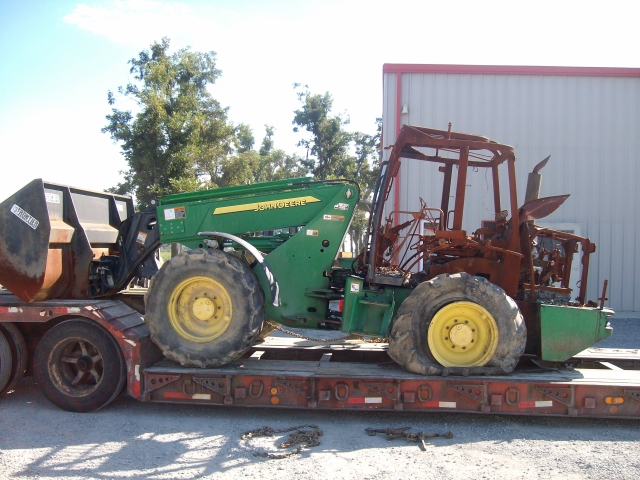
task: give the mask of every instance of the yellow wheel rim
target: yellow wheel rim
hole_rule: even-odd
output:
[[[490,313],[484,308],[476,303],[465,301],[461,301],[447,305],[438,311],[430,323],[427,336],[428,346],[434,358],[442,365],[446,367],[463,367],[484,366],[494,354],[498,344],[498,330],[496,322]]]
[[[227,291],[221,284],[210,278],[200,276],[190,278],[178,284],[173,291],[169,300],[168,310],[169,318],[172,328],[183,338],[194,343],[205,343],[214,340],[223,334],[228,327],[232,316],[232,303]]]

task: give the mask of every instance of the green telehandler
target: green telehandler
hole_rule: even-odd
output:
[[[53,299],[112,298],[138,277],[151,280],[142,310],[152,338],[166,357],[186,366],[221,366],[238,358],[277,324],[292,328],[332,329],[373,338],[388,338],[390,356],[407,370],[424,375],[508,374],[525,354],[542,362],[561,362],[612,334],[607,319],[614,312],[595,303],[585,301],[589,260],[596,246],[586,238],[540,227],[535,222],[556,210],[568,196],[539,198],[539,166],[531,175],[525,205],[517,203],[514,148],[479,136],[404,125],[387,161],[383,161],[371,204],[361,203],[358,184],[342,179],[319,181],[303,178],[172,195],[161,198],[144,211],[134,213],[131,198],[77,189],[35,180],[0,204],[0,283],[25,302]],[[435,162],[442,179],[442,201],[437,208],[420,201],[420,208],[410,212],[395,210],[394,189],[401,161]],[[492,180],[494,218],[470,234],[463,227],[467,171],[485,169]],[[340,251],[357,207],[370,210],[364,249],[350,256]],[[189,248],[158,267],[155,254],[162,244],[179,243]],[[571,291],[570,280],[573,258],[579,251],[581,272],[578,292]],[[507,189],[500,191],[500,180],[506,179]]]

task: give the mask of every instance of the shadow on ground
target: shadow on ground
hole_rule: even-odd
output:
[[[279,429],[304,424],[316,424],[324,431],[320,446],[303,452],[299,458],[304,462],[317,455],[323,465],[341,456],[361,457],[365,450],[401,448],[403,455],[421,459],[420,446],[401,440],[387,441],[383,435],[367,436],[363,429],[412,426],[415,431],[443,433],[450,430],[455,434],[453,439],[435,439],[428,444],[435,453],[443,447],[457,447],[464,452],[483,442],[490,442],[498,451],[522,440],[542,440],[557,444],[564,441],[632,442],[637,440],[637,422],[593,419],[490,416],[463,414],[422,414],[395,412],[281,410],[151,404],[143,404],[124,395],[102,411],[86,414],[75,414],[59,410],[48,402],[31,379],[24,379],[18,390],[0,400],[0,467],[6,467],[5,454],[21,453],[23,461],[17,470],[9,470],[10,477],[89,478],[197,478],[235,471],[240,476],[259,472],[265,462],[285,462],[280,460],[269,460],[253,456],[254,451],[275,451],[280,438],[241,440],[241,433],[263,426]]]

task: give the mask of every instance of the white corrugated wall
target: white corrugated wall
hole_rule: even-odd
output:
[[[600,295],[603,281],[609,279],[609,305],[619,311],[640,311],[640,245],[637,239],[640,232],[640,166],[640,77],[573,76],[567,75],[404,73],[384,72],[383,129],[384,147],[393,144],[396,134],[397,79],[401,78],[401,105],[407,105],[409,113],[400,115],[401,123],[443,129],[451,122],[455,131],[482,135],[498,142],[516,146],[518,203],[523,203],[527,175],[538,162],[550,154],[552,159],[543,170],[541,196],[571,193],[571,198],[543,222],[579,225],[580,235],[588,237],[597,244],[597,251],[591,258],[588,298],[596,300]],[[418,210],[420,195],[431,206],[440,206],[442,175],[420,162],[406,160],[401,168],[399,209]],[[479,227],[481,219],[492,219],[492,191],[486,189],[492,175],[481,172],[469,172],[464,228],[471,231]],[[503,178],[502,188],[503,194],[508,186]]]

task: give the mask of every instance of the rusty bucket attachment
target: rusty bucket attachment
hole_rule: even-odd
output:
[[[37,178],[0,204],[0,284],[25,302],[32,302],[55,298],[82,299],[89,297],[90,268],[91,262],[103,255],[108,255],[115,246],[118,238],[118,229],[122,221],[135,213],[131,197],[89,191],[45,182]]]

